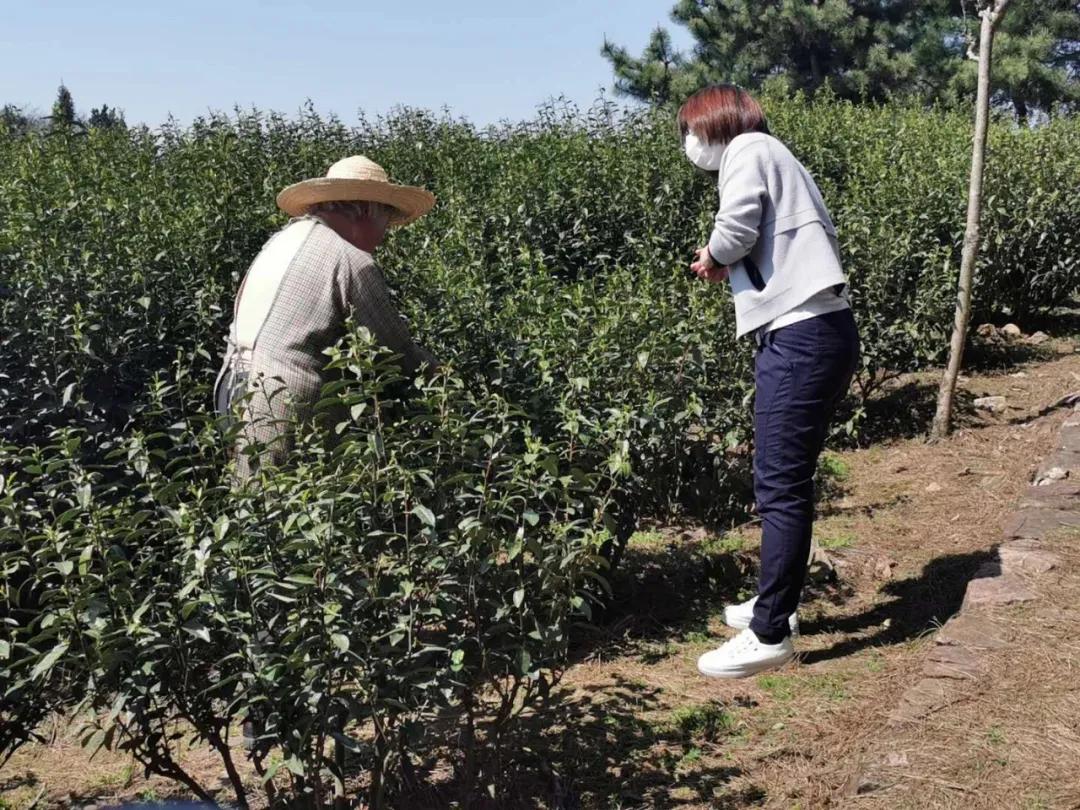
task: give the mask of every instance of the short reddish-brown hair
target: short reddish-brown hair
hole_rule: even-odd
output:
[[[677,117],[680,134],[683,138],[691,131],[700,139],[708,143],[728,143],[739,135],[748,132],[769,133],[765,115],[758,101],[746,91],[734,85],[722,84],[707,87],[695,93],[680,108]]]

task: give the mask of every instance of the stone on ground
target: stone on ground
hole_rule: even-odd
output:
[[[974,404],[976,409],[988,411],[992,413],[1000,413],[1006,411],[1008,407],[1007,401],[1004,396],[988,396],[975,399]]]

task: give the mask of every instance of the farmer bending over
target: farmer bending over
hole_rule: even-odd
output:
[[[215,407],[220,414],[228,412],[232,401],[250,390],[254,391],[243,416],[248,424],[242,444],[252,440],[266,448],[261,459],[279,464],[287,455],[291,441],[287,428],[291,420],[309,417],[325,381],[326,351],[345,335],[346,321],[351,315],[359,326],[367,327],[378,342],[400,356],[403,370],[410,374],[424,364],[435,366],[432,356],[415,345],[389,298],[385,280],[372,255],[384,239],[388,227],[409,224],[430,210],[436,200],[424,189],[391,184],[381,166],[362,156],[352,156],[334,163],[323,178],[305,180],[285,188],[277,197],[278,206],[294,218],[265,244],[246,273],[237,297],[223,365],[215,386]],[[250,478],[252,459],[241,448],[237,458],[239,479]]]

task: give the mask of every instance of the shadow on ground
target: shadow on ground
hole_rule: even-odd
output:
[[[803,663],[812,664],[851,655],[867,648],[903,643],[937,628],[959,611],[969,581],[982,564],[996,559],[996,550],[942,556],[929,562],[919,576],[887,583],[879,592],[892,598],[860,614],[839,619],[804,623],[803,630],[808,635],[818,632],[843,633],[850,637],[826,649],[812,651],[802,656]]]
[[[701,749],[724,745],[736,730],[729,710],[751,708],[755,705],[744,701],[736,707],[715,702],[675,715],[661,703],[661,689],[643,682],[614,677],[610,683],[554,690],[546,705],[517,719],[499,745],[498,762],[485,760],[483,766],[498,774],[500,796],[472,796],[467,806],[472,810],[576,810],[583,807],[626,808],[675,808],[706,803],[714,809],[753,807],[766,797],[764,792],[748,781],[742,768],[703,761]],[[411,810],[433,810],[465,806],[447,797],[456,795],[452,782],[398,801],[394,806]]]
[[[1080,308],[1076,308],[1080,302],[1074,301],[1070,304],[1043,312],[1033,313],[1017,321],[1024,331],[1028,334],[1040,331],[1044,332],[1054,337],[1065,338],[1080,335]],[[1004,325],[1005,321],[999,321],[994,324],[999,327]]]
[[[513,780],[518,792],[499,807],[562,810],[583,807],[625,807],[674,808],[705,803],[714,808],[739,808],[753,806],[765,797],[763,791],[746,783],[744,770],[730,765],[702,764],[700,749],[721,744],[733,733],[728,708],[716,702],[690,716],[691,722],[671,720],[668,713],[659,712],[660,720],[646,720],[661,708],[659,687],[619,678],[608,684],[554,694],[551,707],[519,723],[517,747],[530,753],[521,763],[522,778]]]
[[[1011,369],[1018,364],[1051,360],[1060,355],[1049,342],[1034,345],[1022,339],[1013,341],[1005,340],[999,336],[989,339],[976,334],[981,323],[973,322],[970,327],[972,336],[964,357],[964,368],[969,371],[982,372]],[[1080,312],[1075,301],[1068,305],[1041,312],[1034,312],[1014,319],[1026,336],[1040,331],[1054,339],[1076,339],[1080,334]],[[999,330],[1010,321],[1004,319],[996,319],[992,322]]]
[[[864,404],[865,411],[858,438],[854,440],[839,435],[831,444],[838,447],[867,447],[878,443],[914,438],[927,435],[935,413],[938,388],[938,381],[913,381],[896,384],[887,390],[873,394]],[[954,404],[955,410],[954,423],[959,426],[974,426],[979,424],[974,405],[974,396],[961,388],[955,392]],[[850,418],[857,403],[852,399],[838,415],[836,423],[841,425]]]
[[[29,772],[18,776],[13,776],[0,780],[0,793],[11,791],[26,787],[35,787],[39,785],[39,781],[36,776]]]
[[[1015,370],[1016,366],[1028,363],[1049,361],[1060,355],[1045,344],[1039,345],[993,341],[975,340],[965,353],[963,367],[965,372],[990,373],[997,371]],[[1061,331],[1060,327],[1048,327],[1054,335],[1074,335],[1075,331]],[[1068,329],[1074,329],[1076,325],[1070,325]]]
[[[616,678],[609,684],[598,684],[575,690],[556,690],[546,708],[521,723],[516,748],[529,754],[518,761],[513,801],[493,806],[518,808],[639,807],[674,808],[691,804],[722,808],[751,807],[763,802],[767,795],[737,766],[694,763],[704,747],[725,744],[723,722],[703,737],[700,728],[690,733],[671,722],[656,684]],[[611,641],[582,645],[578,655],[635,654],[646,664],[655,650],[649,643],[705,630],[705,618],[723,602],[725,592],[734,596],[748,572],[740,567],[712,572],[729,578],[715,581],[701,568],[701,554],[691,550],[651,549],[628,555],[630,590],[612,609],[602,630],[620,629]],[[929,562],[918,575],[886,584],[880,591],[888,600],[854,616],[803,623],[804,633],[843,633],[846,639],[826,649],[808,652],[802,659],[806,665],[850,655],[867,648],[904,643],[938,627],[959,610],[969,580],[983,563],[994,558],[994,550],[975,553],[943,556]],[[716,707],[719,716],[746,705]],[[836,590],[826,598],[843,599]]]
[[[931,379],[905,382],[887,390],[875,392],[866,403],[861,433],[857,442],[849,442],[838,436],[837,445],[866,446],[883,441],[918,437],[928,432],[934,415],[941,371],[937,369]],[[965,351],[962,374],[990,374],[1015,370],[1025,364],[1050,361],[1062,356],[1052,343],[1035,344],[999,339],[985,339],[974,334]],[[1055,338],[1076,340],[1080,333],[1080,310],[1060,309],[1052,312],[1033,315],[1020,322],[1026,334],[1042,331]],[[957,423],[962,426],[976,426],[980,423],[974,409],[972,396],[961,389],[956,392],[955,406]],[[857,403],[853,397],[841,411],[838,421],[841,425],[850,418]]]
[[[726,550],[714,542],[678,537],[646,547],[632,546],[627,549],[619,565],[610,577],[611,592],[594,617],[594,623],[580,627],[571,654],[571,661],[604,660],[636,653],[648,664],[667,656],[671,644],[707,632],[709,618],[726,603],[738,598],[755,583],[756,567],[753,555],[738,549]]]

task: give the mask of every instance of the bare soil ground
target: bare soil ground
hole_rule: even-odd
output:
[[[928,446],[920,436],[931,416],[938,374],[912,375],[895,382],[875,404],[879,436],[869,448],[832,451],[823,466],[824,497],[815,535],[836,568],[818,570],[801,613],[800,660],[781,671],[746,681],[712,681],[697,675],[695,658],[731,634],[720,619],[723,603],[752,595],[757,534],[753,524],[724,533],[693,527],[659,526],[636,535],[616,579],[618,598],[599,627],[587,629],[551,711],[522,723],[522,743],[551,768],[542,785],[523,787],[521,806],[573,808],[907,808],[1080,808],[1080,680],[1080,645],[1075,641],[1080,591],[1080,542],[1060,540],[1063,565],[1043,586],[1050,591],[1036,604],[1005,609],[1024,642],[1001,653],[991,677],[963,700],[916,729],[890,729],[886,717],[918,674],[933,631],[960,607],[967,580],[1000,542],[1001,524],[1018,499],[1067,414],[1060,410],[1030,421],[1031,413],[1080,386],[1080,355],[1069,340],[1055,340],[1036,348],[983,350],[962,385],[959,430],[945,442]],[[0,772],[0,809],[161,799],[179,794],[166,781],[144,777],[128,758],[105,751],[88,760],[69,728],[58,728],[52,742],[24,747]],[[850,787],[865,756],[896,754],[897,784],[866,796],[854,796]],[[1010,410],[992,415],[971,408],[975,396],[1004,395]],[[209,776],[214,766],[205,751],[192,750],[189,766]]]

